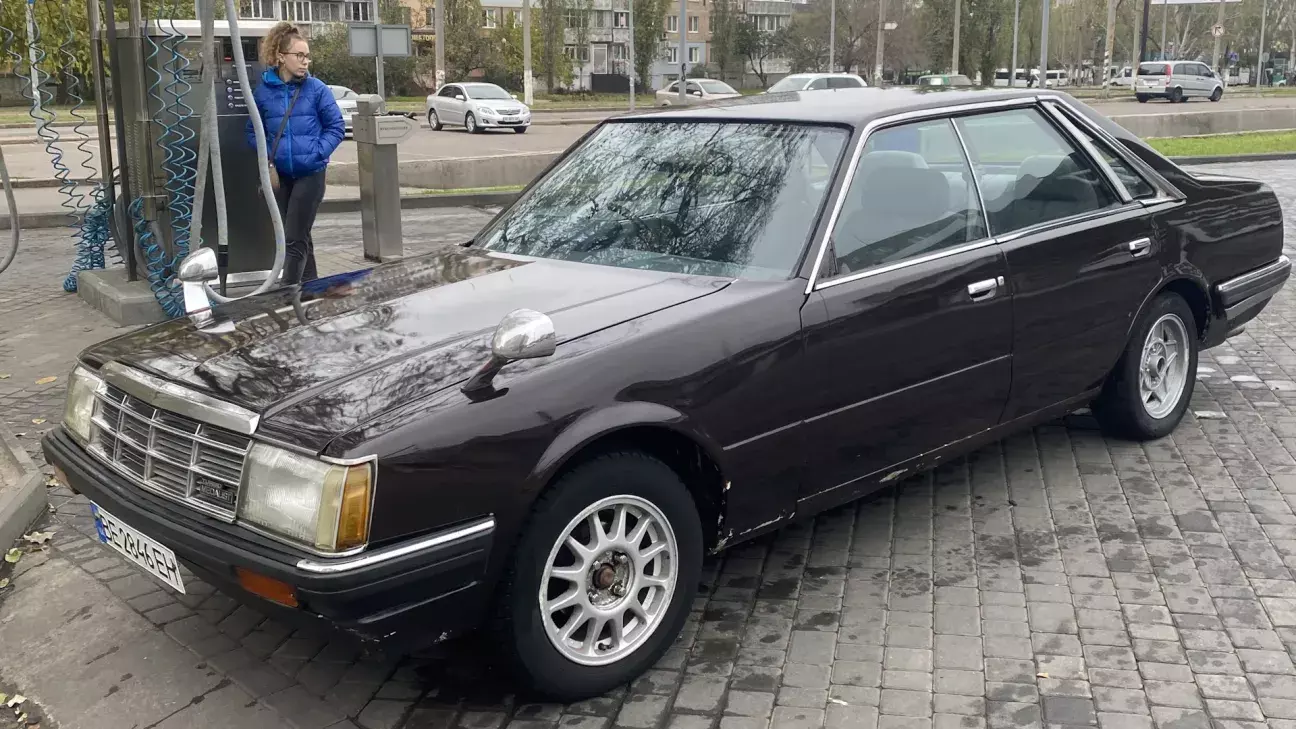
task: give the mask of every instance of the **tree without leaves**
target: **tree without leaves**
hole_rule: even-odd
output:
[[[734,26],[734,39],[736,52],[746,59],[750,71],[757,76],[762,87],[768,87],[768,77],[769,73],[766,69],[766,63],[779,55],[784,31],[771,32],[759,30],[751,17],[744,17]]]
[[[733,0],[713,0],[710,12],[710,27],[712,38],[709,51],[710,59],[718,70],[720,79],[725,80],[732,71],[736,60],[741,65],[739,55],[735,50],[735,27],[742,17],[740,9],[734,6]]]

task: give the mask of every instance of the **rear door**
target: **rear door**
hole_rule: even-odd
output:
[[[896,465],[988,428],[996,424],[1010,388],[1012,307],[1003,282],[1008,272],[1001,252],[988,235],[969,166],[948,117],[886,127],[870,135],[836,215],[818,279],[802,313],[806,344],[806,438],[809,469],[801,497],[839,501],[865,492]]]
[[[464,112],[466,104],[455,97],[464,95],[463,89],[456,85],[450,85],[443,89],[438,99],[438,116],[445,122],[456,124],[464,124]]]
[[[1161,279],[1160,245],[1154,234],[1149,214],[1114,177],[1109,168],[1076,127],[1051,105],[990,112],[958,120],[958,128],[968,148],[986,206],[991,229],[1006,256],[1014,319],[1012,392],[1003,420],[1010,421],[1076,398],[1102,383],[1123,349],[1129,328],[1145,297]]]

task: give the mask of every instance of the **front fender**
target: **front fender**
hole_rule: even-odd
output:
[[[633,427],[648,426],[667,429],[688,439],[702,448],[711,460],[723,470],[722,449],[684,414],[673,408],[661,404],[641,401],[618,402],[618,403],[586,412],[558,434],[549,445],[535,465],[528,477],[529,492],[536,493],[562,468],[588,445],[602,438]]]

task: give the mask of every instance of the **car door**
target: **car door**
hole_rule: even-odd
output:
[[[807,86],[805,90],[821,90],[829,88],[829,80],[825,77],[819,77],[810,82]]]
[[[705,98],[704,92],[701,86],[695,82],[689,80],[686,84],[686,103],[691,105],[701,103]]]
[[[838,501],[864,493],[898,464],[996,425],[1008,395],[1011,381],[1012,306],[1004,282],[1008,272],[1002,254],[988,235],[965,155],[948,118],[940,117],[885,128],[871,133],[838,209],[803,316],[806,350],[806,435],[808,471],[801,488],[801,497]]]
[[[956,121],[968,149],[988,213],[991,230],[1006,256],[1014,316],[1012,393],[1003,419],[1013,420],[1082,396],[1101,384],[1124,348],[1126,336],[1141,304],[1160,279],[1160,249],[1147,212],[1118,182],[1074,124],[1052,104],[988,112]]]
[[[459,85],[451,85],[444,89],[442,95],[442,101],[445,110],[444,115],[437,113],[447,122],[457,124],[464,124],[466,103],[457,98],[461,96],[467,97],[464,91]]]

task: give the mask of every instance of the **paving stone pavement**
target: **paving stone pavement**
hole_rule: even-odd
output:
[[[233,685],[223,686],[294,726],[429,729],[964,729],[1095,725],[1105,729],[1296,729],[1296,350],[1296,296],[1288,289],[1247,332],[1202,355],[1191,415],[1169,439],[1142,445],[1105,439],[1082,414],[1008,439],[864,500],[710,559],[684,634],[658,665],[629,686],[575,705],[529,704],[494,672],[478,638],[468,638],[416,657],[377,659],[360,654],[347,641],[294,633],[190,577],[187,595],[175,596],[86,538],[92,531],[83,501],[52,490],[54,549],[35,557],[25,576],[88,575]],[[0,277],[0,375],[0,415],[31,443],[61,415],[63,379],[76,351],[119,330],[56,288],[68,255],[67,243],[44,231],[31,236],[17,268]],[[488,218],[487,211],[453,209],[406,216],[412,250],[463,237]],[[358,217],[322,218],[317,229],[323,272],[358,266]],[[1296,170],[1281,162],[1212,167],[1269,181],[1284,201],[1290,241],[1296,219]],[[218,726],[210,713],[186,715],[188,727]],[[48,386],[33,383],[49,374],[61,378]]]

